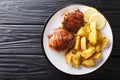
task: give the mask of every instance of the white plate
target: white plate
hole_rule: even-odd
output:
[[[47,35],[51,33],[53,33],[53,29],[59,27],[61,24],[61,20],[62,14],[66,11],[72,10],[77,8],[78,9],[81,11],[83,11],[87,6],[88,8],[88,6],[77,4],[73,4],[75,5],[70,5],[59,10],[52,15],[48,20],[44,28],[43,33],[43,40],[42,38],[43,43],[41,44],[43,44],[43,48],[45,52],[45,54],[50,62],[58,69],[63,72],[74,75],[81,75],[93,72],[94,71],[101,67],[106,61],[110,55],[112,49],[113,43],[113,36],[111,28],[107,20],[106,21],[106,26],[102,29],[101,30],[102,34],[105,34],[108,38],[109,41],[107,46],[106,48],[102,50],[102,58],[96,61],[96,63],[97,65],[93,67],[88,68],[88,67],[81,66],[78,68],[74,68],[67,64],[66,63],[65,59],[64,54],[61,54],[49,48],[48,43],[48,39]]]

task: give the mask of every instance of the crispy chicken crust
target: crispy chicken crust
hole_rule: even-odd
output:
[[[66,12],[63,14],[62,23],[64,29],[69,31],[72,32],[76,33],[81,26],[83,25],[84,21],[84,16],[82,12],[80,11],[78,10],[80,9],[76,9],[74,10],[73,10]]]
[[[69,47],[69,46],[72,41],[74,36],[73,35],[71,32],[67,31],[62,28],[58,28],[56,29],[55,29],[53,33],[48,35],[49,41],[49,47],[55,50],[60,51],[64,50]]]

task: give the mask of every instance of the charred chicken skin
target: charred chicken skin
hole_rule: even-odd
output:
[[[58,28],[56,29],[55,29],[53,33],[48,35],[49,41],[49,47],[55,50],[60,51],[67,49],[69,45],[70,45],[72,41],[74,36],[73,35],[71,32],[67,31],[62,28]]]
[[[63,14],[62,23],[64,29],[69,31],[72,32],[76,33],[81,26],[83,25],[84,21],[84,16],[82,12],[80,11],[78,10],[80,9],[76,9],[74,10],[73,10],[66,12]]]

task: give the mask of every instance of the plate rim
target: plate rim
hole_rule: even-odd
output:
[[[49,21],[54,15],[55,14],[60,10],[62,10],[62,9],[70,6],[79,5],[88,7],[92,7],[95,8],[92,6],[86,5],[78,3],[72,3],[74,4],[70,4],[61,6],[50,14],[46,20],[44,24],[44,26],[42,32],[41,43],[43,52],[45,55],[45,56],[49,63],[59,71],[66,74],[73,75],[87,75],[96,71],[100,69],[106,62],[110,57],[113,50],[114,40],[114,35],[111,27],[110,24],[105,15],[103,15],[107,21],[109,25],[112,35],[112,42],[111,47],[112,45],[110,53],[108,57],[104,63],[100,66],[94,70],[90,72],[88,72],[84,74],[74,74],[67,72],[64,71],[58,68],[54,65],[53,64],[48,58],[44,48],[43,39],[44,33],[47,25]],[[101,11],[97,9],[100,13],[101,13]]]

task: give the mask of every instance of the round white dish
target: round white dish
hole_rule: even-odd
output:
[[[108,38],[108,42],[109,40],[107,47],[102,50],[102,58],[96,61],[96,66],[92,67],[87,67],[81,66],[78,68],[74,68],[71,66],[67,64],[66,63],[64,55],[64,53],[57,53],[59,52],[52,50],[53,49],[49,48],[48,43],[48,36],[47,38],[48,34],[54,33],[53,32],[54,28],[57,28],[61,26],[61,22],[62,14],[67,11],[75,9],[80,9],[78,10],[83,11],[87,7],[86,5],[74,4],[75,5],[70,5],[63,8],[57,11],[50,16],[44,27],[43,33],[42,36],[42,44],[45,54],[50,62],[59,70],[65,73],[71,74],[74,75],[81,75],[93,72],[94,71],[101,67],[106,61],[110,55],[111,51],[112,51],[113,43],[113,36],[111,28],[107,20],[106,19],[106,24],[104,28],[101,29],[101,33],[107,36]]]

